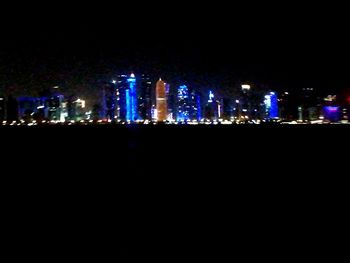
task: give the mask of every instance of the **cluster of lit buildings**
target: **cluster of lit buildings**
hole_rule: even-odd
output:
[[[217,98],[213,91],[209,90],[205,92],[196,90],[184,84],[174,87],[160,79],[154,84],[148,76],[142,74],[139,78],[133,74],[129,75],[119,75],[115,80],[103,84],[102,93],[103,91],[102,114],[99,119],[110,120],[115,120],[119,122],[135,122],[146,121],[187,123],[192,122],[219,121],[221,120],[232,121],[267,120],[278,120],[278,107],[277,94],[274,92],[268,92],[260,102],[253,103],[250,95],[251,91],[251,85],[241,85],[241,95],[235,99]]]
[[[98,84],[100,94],[99,103],[90,108],[86,106],[86,101],[77,97],[66,97],[60,93],[59,87],[55,87],[46,96],[34,97],[0,97],[0,119],[3,123],[19,121],[27,123],[32,121],[39,122],[82,122],[87,121],[94,122],[135,123],[163,122],[170,123],[211,123],[215,122],[238,123],[286,122],[314,123],[323,122],[348,122],[350,99],[340,103],[336,95],[329,95],[324,98],[318,98],[313,93],[314,89],[304,89],[299,97],[295,96],[289,92],[256,89],[251,85],[246,84],[240,85],[239,89],[235,96],[220,96],[212,90],[197,90],[186,85],[173,86],[161,79],[155,82],[147,75],[123,74],[110,81],[103,81]]]

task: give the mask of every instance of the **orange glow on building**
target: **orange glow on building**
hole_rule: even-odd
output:
[[[165,82],[160,79],[159,80],[156,85],[156,99],[157,117],[157,121],[162,122],[167,120],[167,110],[166,91],[166,87]]]

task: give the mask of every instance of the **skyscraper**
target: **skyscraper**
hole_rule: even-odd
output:
[[[0,121],[3,121],[5,118],[5,97],[0,96]]]
[[[269,119],[274,119],[279,117],[278,104],[277,96],[275,92],[271,92],[267,95],[265,95],[265,99],[264,101],[266,114],[266,118]]]
[[[221,117],[226,120],[231,120],[234,115],[234,105],[232,100],[228,98],[223,98],[222,101],[222,113],[223,113]]]
[[[176,120],[177,112],[177,89],[175,88],[170,87],[170,84],[166,83],[166,95],[167,105],[168,117],[167,119],[171,121],[175,121]]]
[[[48,113],[48,119],[51,120],[58,121],[61,119],[62,103],[64,98],[63,95],[52,95],[47,99]]]
[[[191,94],[190,103],[191,110],[190,113],[190,119],[200,121],[202,118],[202,110],[201,101],[201,97],[200,93],[199,93],[194,90],[192,90],[190,94]]]
[[[102,84],[103,101],[102,102],[102,117],[105,119],[114,120],[117,109],[117,95],[116,84],[114,80],[112,83],[108,82]],[[75,105],[73,109],[76,109]]]
[[[186,85],[182,85],[178,87],[177,102],[177,106],[178,110],[177,115],[177,121],[180,122],[186,121],[190,120],[190,116],[191,108],[190,98],[188,88]]]
[[[166,91],[166,86],[165,82],[160,79],[159,80],[156,85],[156,98],[157,116],[157,121],[161,122],[167,120],[167,110]]]
[[[212,120],[217,119],[217,104],[214,93],[211,91],[209,91],[208,100],[206,104],[205,105],[205,109],[204,114],[206,119],[208,120]]]
[[[145,74],[143,74],[139,83],[140,83],[138,89],[137,95],[138,101],[138,117],[143,120],[151,120],[152,118],[152,82],[150,78],[150,77]]]
[[[137,84],[135,75],[131,74],[130,76],[124,75],[119,75],[117,83],[118,93],[118,100],[119,116],[118,116],[121,120],[134,121],[138,120],[138,105],[137,88]]]

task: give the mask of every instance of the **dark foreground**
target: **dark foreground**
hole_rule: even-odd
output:
[[[224,165],[229,165],[233,167],[249,165],[263,160],[265,164],[274,163],[284,155],[289,154],[283,162],[286,166],[304,163],[314,155],[324,152],[324,157],[334,151],[335,147],[347,147],[350,130],[350,125],[275,125],[202,126],[148,126],[144,125],[136,126],[101,125],[97,126],[58,126],[54,125],[30,127],[0,126],[1,143],[8,153],[12,153],[19,159],[30,159],[33,155],[37,156],[39,162],[51,156],[50,163],[56,166],[63,167],[75,164],[81,166],[99,164],[105,167],[114,167],[126,166],[137,168],[142,164],[147,169],[151,167],[154,171],[159,166],[174,169],[184,167],[218,167]],[[4,154],[5,159],[9,154]]]
[[[335,245],[339,250],[344,247],[334,235],[343,231],[342,224],[346,218],[346,201],[348,169],[348,156],[350,127],[340,125],[318,126],[303,126],[92,126],[0,127],[2,157],[1,155],[4,210],[7,229],[11,229],[7,243],[18,241],[18,235],[24,236],[21,241],[27,249],[22,250],[28,257],[45,258],[44,252],[61,259],[86,258],[102,261],[109,259],[133,262],[143,260],[165,261],[170,260],[201,260],[222,261],[226,258],[260,260],[301,259],[312,258],[317,254],[326,255]],[[33,237],[39,238],[32,248]]]

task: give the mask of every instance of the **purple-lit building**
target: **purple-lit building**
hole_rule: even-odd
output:
[[[341,120],[341,107],[337,106],[324,106],[323,109],[324,116],[325,120],[327,120],[331,122],[337,122]]]

